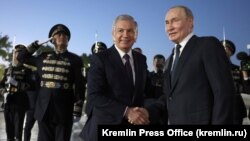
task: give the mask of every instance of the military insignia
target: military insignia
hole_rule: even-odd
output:
[[[55,88],[55,82],[46,82],[46,86],[49,88]]]

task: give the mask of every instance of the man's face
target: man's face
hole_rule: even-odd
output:
[[[64,32],[60,32],[56,34],[53,36],[54,43],[56,50],[60,52],[61,51],[63,51],[67,49],[68,43],[68,37]]]
[[[19,63],[18,59],[17,61],[17,57],[19,53],[19,52],[15,50],[13,53],[14,53],[13,56],[13,61],[12,62],[14,66],[17,66]]]
[[[165,30],[169,37],[169,41],[170,40],[176,43],[180,43],[188,34],[192,32],[193,26],[193,20],[192,18],[188,18],[185,13],[183,9],[181,8],[172,8],[174,9],[170,9],[166,15],[165,20]]]
[[[107,49],[101,46],[96,46],[94,49],[94,53],[97,53],[102,52],[106,50]]]
[[[232,55],[232,51],[231,53],[230,47],[229,47],[225,45],[224,48],[227,56],[229,59]]]
[[[125,20],[118,20],[112,32],[113,38],[114,41],[117,47],[125,52],[128,52],[132,47],[135,42],[137,37],[137,33],[135,23],[133,21]]]
[[[157,58],[153,60],[155,61],[153,62],[155,69],[157,72],[162,71],[163,71],[164,66],[165,62],[165,61],[166,60]]]

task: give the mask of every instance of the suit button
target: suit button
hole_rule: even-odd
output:
[[[172,101],[173,98],[171,97],[169,97],[169,101]]]

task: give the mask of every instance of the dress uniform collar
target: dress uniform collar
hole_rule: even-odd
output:
[[[59,52],[55,51],[54,54],[56,57],[64,57],[65,55],[68,51],[66,50],[63,52]]]
[[[65,54],[63,53],[67,52],[67,50],[61,51],[63,52],[58,52],[56,49],[55,52],[57,54]]]

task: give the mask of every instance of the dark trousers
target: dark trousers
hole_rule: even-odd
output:
[[[70,141],[71,134],[72,128],[73,123],[63,124],[47,121],[38,121],[39,132],[38,135],[38,141]]]
[[[36,120],[35,121],[34,115],[34,111],[32,108],[30,111],[29,109],[26,113],[26,119],[24,131],[24,141],[30,141],[31,135],[31,131],[34,125]]]
[[[5,124],[6,126],[7,140],[15,140],[16,138],[16,141],[21,141],[22,139],[23,126],[25,114],[25,110],[22,110],[12,109],[10,110],[5,110],[4,112]]]

